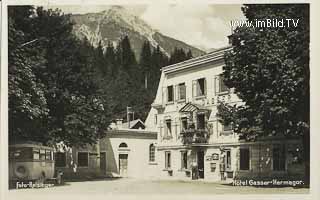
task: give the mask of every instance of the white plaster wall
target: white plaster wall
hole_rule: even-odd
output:
[[[119,154],[128,154],[128,169],[127,173],[128,177],[138,177],[136,178],[152,177],[156,175],[157,171],[157,166],[158,166],[156,162],[152,163],[149,162],[149,145],[153,143],[157,143],[155,139],[132,138],[110,137],[105,137],[104,142],[105,146],[101,146],[101,151],[106,151],[107,153],[106,157],[107,163],[107,173],[119,174]],[[129,146],[124,150],[119,149],[119,145],[123,142]],[[157,157],[156,160],[157,162]]]
[[[224,95],[216,95],[215,88],[215,77],[221,74],[223,71],[224,62],[220,60],[221,61],[195,66],[191,69],[169,74],[164,74],[162,71],[161,79],[154,104],[164,105],[164,112],[159,114],[155,108],[151,108],[150,112],[146,121],[147,129],[150,130],[156,130],[158,133],[158,141],[159,145],[181,145],[181,142],[179,138],[181,124],[180,119],[182,114],[178,111],[188,102],[190,102],[203,105],[210,110],[212,110],[211,114],[207,122],[212,125],[212,129],[209,143],[216,143],[237,142],[238,136],[233,134],[226,136],[221,135],[222,127],[215,116],[217,112],[217,105],[218,99],[230,103],[241,103],[238,97],[231,91],[231,93]],[[162,93],[167,86],[176,85],[184,82],[186,86],[186,102],[175,101],[169,104],[165,102],[166,100],[162,98]],[[192,98],[192,81],[205,77],[207,88],[206,87],[207,94],[205,98]],[[165,118],[171,118],[172,122],[172,140],[162,140],[162,137],[160,127],[164,125]],[[157,124],[155,124],[155,114],[157,114]],[[177,95],[175,91],[173,95]]]

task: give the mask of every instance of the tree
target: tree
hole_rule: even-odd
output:
[[[193,58],[192,52],[189,48],[189,50],[186,55],[187,59],[189,59]]]
[[[9,112],[9,142],[24,139],[22,140],[27,140],[31,138],[35,138],[41,141],[47,140],[46,135],[42,135],[42,127],[41,125],[49,112],[44,90],[45,90],[45,86],[36,76],[33,69],[43,67],[44,63],[43,52],[39,50],[30,48],[22,45],[27,41],[24,33],[19,28],[14,18],[9,17],[9,23],[8,27],[9,33],[9,41],[8,80]],[[21,12],[25,13],[24,18],[28,18],[31,14],[28,12]],[[16,15],[19,16],[18,24],[22,21],[23,15]],[[20,11],[30,11],[28,6],[25,10],[20,8]]]
[[[20,39],[13,38],[9,42],[10,49],[9,62],[11,72],[9,75],[9,98],[11,102],[9,106],[9,113],[11,120],[10,128],[11,132],[9,138],[13,139],[17,138],[43,142],[45,144],[53,144],[62,141],[69,146],[79,146],[95,143],[102,134],[109,120],[108,109],[104,110],[104,101],[100,97],[100,89],[96,77],[98,67],[94,61],[99,55],[95,49],[86,41],[81,41],[75,38],[72,32],[73,25],[69,15],[62,14],[60,10],[45,10],[41,7],[38,7],[33,14],[28,13],[24,22],[28,24],[32,28],[32,32],[23,32],[25,24],[21,27],[9,26],[11,35]],[[26,116],[31,119],[26,121],[25,116],[17,115],[15,111],[22,112],[23,108],[20,104],[24,106],[27,103],[28,112]],[[20,5],[19,7],[10,7],[12,10],[8,13],[17,13],[16,9],[21,9]],[[31,126],[15,127],[20,121]],[[18,90],[23,95],[16,99],[15,94]],[[16,15],[8,16],[14,20]],[[25,135],[17,134],[17,130]],[[21,41],[23,45],[16,45],[15,43],[21,44]],[[16,53],[19,49],[20,55]],[[22,79],[17,79],[20,75]]]
[[[106,67],[110,73],[110,78],[115,76],[117,73],[116,59],[115,50],[113,45],[109,40],[105,53],[105,60],[106,64],[105,62]]]
[[[244,138],[249,139],[254,139],[262,135],[271,135],[282,134],[289,137],[294,135],[302,137],[304,146],[306,169],[306,182],[309,183],[309,146],[310,142],[309,125],[310,92],[309,87],[309,6],[304,4],[278,5],[262,5],[245,5],[242,9],[248,21],[275,19],[299,19],[298,24],[296,27],[291,22],[290,27],[280,28],[282,27],[237,27],[231,37],[233,46],[232,51],[226,53],[225,58],[226,63],[223,74],[225,84],[230,88],[234,88],[235,92],[245,103],[245,105],[239,106],[232,106],[221,103],[219,106],[219,114],[225,124],[229,123],[233,123],[236,131]]]
[[[149,41],[145,41],[143,44],[140,57],[140,62],[139,64],[140,68],[140,72],[142,75],[142,80],[139,80],[146,85],[145,86],[145,87],[147,90],[149,82],[151,83],[150,77],[152,74],[152,54],[150,45]]]
[[[120,44],[119,44],[121,48],[121,63],[120,63],[123,68],[123,69],[127,71],[132,70],[133,67],[136,66],[137,62],[135,56],[135,55],[131,47],[130,41],[127,35],[120,40]]]
[[[176,47],[172,53],[171,53],[169,61],[169,64],[173,64],[184,61],[191,58],[192,56],[191,52],[188,53],[188,56],[182,48],[178,48]]]

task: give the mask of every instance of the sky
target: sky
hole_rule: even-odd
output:
[[[212,4],[156,4],[142,5],[123,5],[127,9],[144,20],[153,28],[166,35],[196,47],[206,50],[214,49],[223,47],[228,44],[227,36],[231,34],[230,20],[240,20],[245,19],[241,10],[241,5],[233,4],[224,5]],[[58,6],[62,11],[66,13],[80,14],[100,12],[109,8],[108,6],[85,5],[87,6]]]

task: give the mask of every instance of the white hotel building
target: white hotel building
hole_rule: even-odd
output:
[[[162,68],[162,72],[155,100],[145,123],[147,130],[157,131],[156,158],[157,167],[161,177],[184,179],[199,178],[209,180],[230,180],[235,178],[250,177],[262,178],[275,177],[303,177],[304,166],[301,160],[302,146],[300,141],[296,138],[289,139],[282,137],[266,137],[254,142],[241,141],[236,133],[232,129],[221,124],[216,116],[218,101],[222,101],[232,104],[241,104],[242,102],[233,91],[225,86],[222,79],[225,52],[231,50],[229,46],[196,58]]]

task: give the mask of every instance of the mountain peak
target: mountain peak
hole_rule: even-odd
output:
[[[141,18],[122,6],[110,6],[108,9],[98,13],[93,13],[81,15],[73,15],[72,17],[75,23],[74,32],[80,38],[87,38],[95,47],[101,42],[104,47],[106,47],[108,42],[116,43],[122,36],[127,35],[130,37],[131,44],[134,49],[136,56],[140,56],[141,47],[144,41],[148,40],[155,49],[158,45],[163,53],[169,55],[173,51],[175,47],[186,49],[191,49],[194,56],[200,55],[204,52],[182,42],[166,36],[155,30]]]

